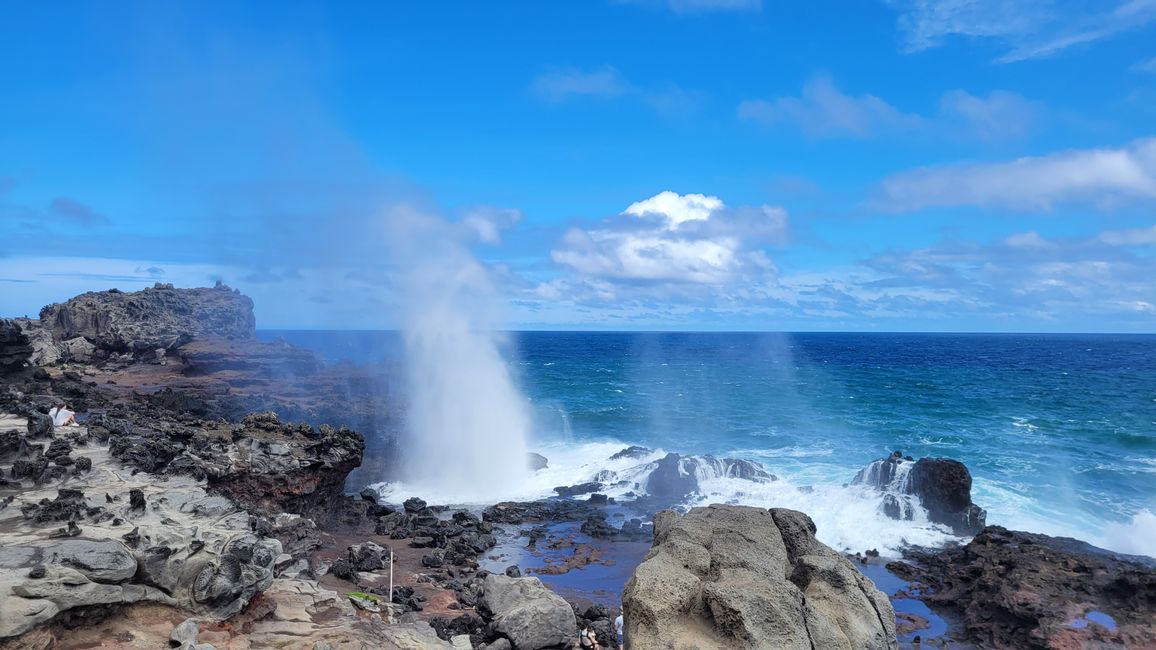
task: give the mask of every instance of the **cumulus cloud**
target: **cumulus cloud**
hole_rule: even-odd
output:
[[[571,228],[551,254],[554,261],[588,278],[638,282],[722,285],[743,277],[772,275],[775,267],[760,246],[785,241],[788,216],[781,208],[764,206],[729,209],[718,197],[699,194],[680,194],[664,191],[650,198],[630,204],[620,215],[593,229]]]
[[[1040,105],[1012,92],[997,90],[985,97],[973,95],[963,90],[952,90],[941,97],[938,113],[929,115],[903,112],[880,97],[871,94],[849,95],[838,88],[829,76],[821,75],[813,78],[804,85],[800,96],[784,96],[768,100],[758,99],[743,101],[736,110],[740,118],[770,126],[783,126],[800,129],[811,137],[842,137],[865,138],[884,134],[907,133],[924,133],[955,137],[960,136],[990,140],[1002,140],[1025,135],[1037,124],[1043,111]]]
[[[1069,150],[1042,156],[1020,158],[1009,162],[962,164],[922,168],[896,174],[884,180],[878,189],[875,206],[886,211],[905,212],[938,207],[962,206],[1005,207],[1017,209],[1049,211],[1061,203],[1087,203],[1106,209],[1130,202],[1156,199],[1156,138],[1146,138],[1119,148]]]
[[[1076,45],[1087,44],[1140,28],[1156,20],[1156,3],[1151,0],[1107,0],[1090,3],[1079,0],[889,0],[889,4],[899,11],[898,27],[904,39],[903,49],[907,52],[916,52],[941,45],[953,36],[992,40],[1006,50],[998,60],[1004,63],[1051,56]]]

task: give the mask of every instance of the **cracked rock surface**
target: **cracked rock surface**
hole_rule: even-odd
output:
[[[623,606],[631,650],[752,648],[878,650],[897,649],[894,611],[888,599],[842,555],[815,539],[815,523],[804,513],[783,509],[767,510],[744,506],[712,505],[681,515],[669,509],[654,516],[654,545],[625,587]]]

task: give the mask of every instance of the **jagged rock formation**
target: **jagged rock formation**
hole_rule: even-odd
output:
[[[815,525],[805,514],[785,509],[765,510],[740,506],[714,505],[693,509],[684,516],[668,509],[655,516],[654,546],[627,583],[622,603],[631,650],[755,648],[871,650],[897,648],[894,612],[887,598],[843,556],[814,539]]]
[[[56,483],[32,487],[14,495],[12,503],[0,509],[0,568],[0,639],[20,634],[68,612],[152,602],[174,606],[202,616],[221,618],[237,613],[253,597],[272,583],[276,561],[282,556],[280,542],[251,533],[249,515],[224,498],[211,496],[191,477],[170,477],[163,481],[156,475],[117,470],[105,447],[83,442],[85,431],[68,431],[79,444],[53,462],[57,468],[61,458],[75,456],[73,465],[87,465],[87,471],[70,470],[40,481]]]
[[[986,522],[986,511],[971,501],[972,476],[966,466],[956,460],[941,458],[922,458],[916,461],[896,451],[890,457],[875,461],[857,473],[851,483],[871,486],[883,493],[883,510],[886,515],[895,519],[913,519],[915,505],[923,506],[930,521],[948,525],[956,535],[973,535],[982,530]]]
[[[915,563],[895,562],[887,567],[905,579],[917,581],[922,589],[921,601],[950,609],[962,619],[968,635],[980,647],[1036,649],[1073,648],[1156,648],[1156,560],[1113,553],[1073,539],[1058,538],[988,526],[965,546],[950,546],[941,550],[911,550],[907,555]]]
[[[758,463],[753,461],[731,458],[717,458],[709,455],[685,457],[675,453],[669,453],[663,458],[646,466],[649,471],[645,484],[646,491],[650,496],[667,500],[680,501],[699,490],[699,480],[715,478],[735,478],[761,482],[778,480]]]
[[[62,303],[47,306],[40,312],[40,325],[51,333],[54,341],[65,348],[64,353],[79,357],[86,350],[79,342],[73,343],[80,337],[94,349],[112,353],[154,353],[158,350],[172,350],[196,338],[209,336],[247,340],[255,335],[255,321],[251,299],[223,285],[211,288],[177,289],[170,284],[158,284],[153,287],[136,292],[107,291],[86,293]]]
[[[14,320],[0,318],[0,376],[11,374],[24,368],[30,361],[33,351],[31,343],[21,326]]]

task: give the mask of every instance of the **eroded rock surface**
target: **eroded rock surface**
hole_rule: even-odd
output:
[[[544,586],[538,578],[530,577],[514,578],[491,574],[485,578],[482,606],[492,617],[491,625],[496,632],[506,638],[519,650],[538,650],[563,647],[571,643],[576,636],[577,622],[573,609],[565,600]]]
[[[897,648],[894,612],[887,598],[843,556],[816,540],[814,523],[803,513],[782,509],[766,510],[740,506],[714,505],[693,509],[684,516],[669,510],[656,515],[654,545],[627,584],[622,602],[632,650],[758,648],[875,650]]]
[[[972,640],[982,647],[1029,649],[1081,648],[1156,648],[1156,560],[1120,555],[1076,540],[1008,530],[990,525],[965,545],[930,551],[910,551],[911,562],[889,563],[888,568],[905,579],[917,581],[926,587],[919,599],[958,614]]]
[[[157,350],[173,349],[197,337],[251,338],[256,334],[252,300],[236,291],[221,284],[214,288],[176,289],[171,285],[159,284],[137,292],[106,291],[85,293],[62,303],[50,305],[41,310],[40,322],[60,345],[81,338],[96,349],[112,352],[153,353]],[[68,349],[75,356],[79,350]]]

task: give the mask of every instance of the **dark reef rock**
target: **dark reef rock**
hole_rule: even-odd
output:
[[[630,446],[610,456],[609,460],[617,460],[625,458],[632,459],[641,459],[655,452],[651,449],[639,446]]]
[[[669,453],[663,458],[656,462],[654,468],[647,478],[646,489],[651,496],[662,499],[668,499],[680,501],[698,490],[698,482],[692,467],[684,466],[683,458],[675,453]]]
[[[155,287],[128,293],[115,290],[82,294],[64,303],[50,305],[41,310],[40,319],[44,327],[50,329],[57,343],[82,337],[98,349],[110,352],[147,352],[154,355],[157,349],[173,349],[195,338],[206,336],[245,339],[255,337],[255,323],[252,299],[222,285],[212,288],[179,289],[158,283]]]
[[[0,319],[0,376],[8,375],[21,370],[29,363],[33,353],[33,348],[28,336],[24,333],[21,327],[16,321],[8,319]]]
[[[601,489],[603,485],[596,482],[589,482],[571,486],[562,486],[553,488],[554,492],[563,497],[570,497],[593,493]]]
[[[924,458],[914,461],[897,450],[889,457],[875,461],[857,473],[851,483],[870,486],[884,493],[882,505],[884,514],[895,519],[911,519],[916,502],[927,510],[930,521],[948,525],[957,536],[973,535],[982,530],[986,522],[986,511],[971,501],[972,478],[967,467],[958,461],[944,458]]]
[[[905,555],[915,563],[893,562],[887,567],[902,578],[927,585],[920,599],[934,606],[941,606],[960,616],[971,639],[981,647],[1038,649],[1100,647],[1156,647],[1156,560],[1117,554],[1071,539],[1008,530],[993,525],[982,530],[969,544],[938,550],[911,550]],[[1092,611],[1108,615],[1114,622],[1114,627],[1096,623],[1097,616],[1083,618]]]

